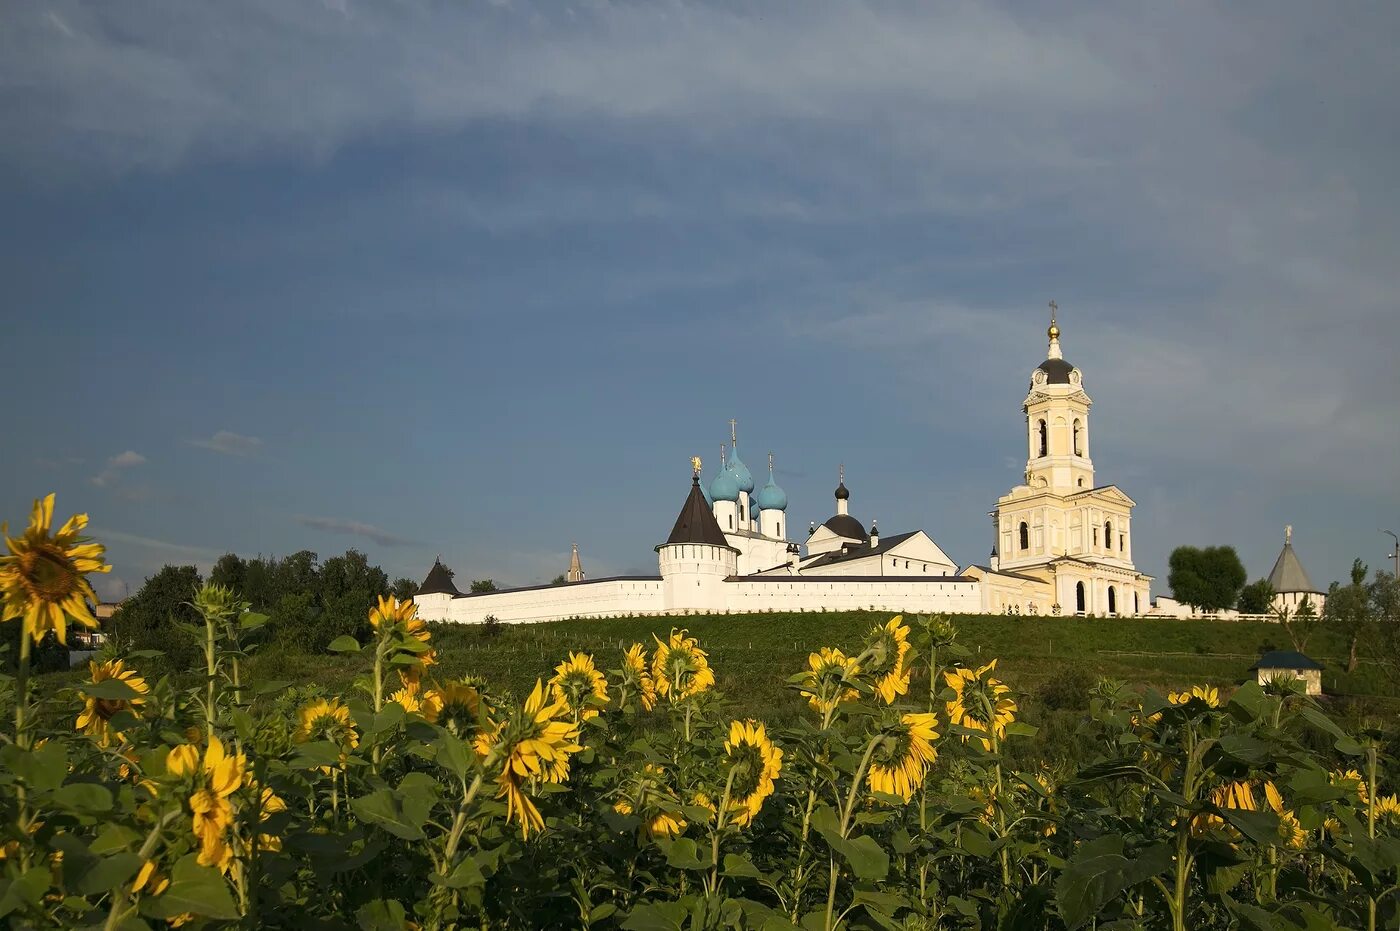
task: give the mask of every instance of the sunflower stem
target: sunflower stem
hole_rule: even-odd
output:
[[[716,816],[716,826],[712,832],[711,845],[712,866],[708,891],[713,894],[718,891],[718,860],[720,836],[724,826],[724,821],[731,795],[737,764],[730,767],[720,806]]]
[[[29,676],[31,649],[30,631],[22,629],[20,636],[20,649],[16,679],[15,742],[20,749],[26,751],[31,748],[26,731],[29,690]],[[29,836],[29,815],[27,803],[27,788],[20,779],[15,786],[17,805],[17,823],[25,842],[21,844],[21,867],[27,870],[29,866],[28,842]]]
[[[861,782],[877,747],[884,739],[883,734],[876,734],[869,743],[857,769],[843,810],[838,832],[843,839],[847,837],[850,819],[853,813]],[[833,922],[835,899],[837,884],[837,871],[834,852],[830,859],[829,883],[824,928],[828,931],[833,931]]]
[[[129,884],[115,888],[108,916],[104,924],[104,931],[114,931],[127,916],[128,904],[130,899]],[[164,827],[179,815],[180,811],[176,809],[165,814],[151,829],[138,853],[144,863],[151,859]]]

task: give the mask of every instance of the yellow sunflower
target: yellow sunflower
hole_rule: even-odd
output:
[[[865,671],[874,677],[874,687],[879,699],[887,704],[893,704],[897,696],[908,693],[911,671],[907,664],[910,647],[908,642],[909,628],[903,624],[903,619],[900,615],[892,618],[884,625],[876,625],[867,637],[866,651],[872,658],[866,665]]]
[[[1367,784],[1361,773],[1354,769],[1344,770],[1336,770],[1329,774],[1329,781],[1331,785],[1350,789],[1354,791],[1360,804],[1365,805],[1369,804],[1369,796]]]
[[[477,748],[493,767],[500,767],[495,777],[498,785],[497,798],[504,797],[507,802],[507,819],[519,822],[523,838],[544,828],[543,818],[525,791],[527,781],[561,783],[568,777],[569,756],[582,749],[576,742],[578,735],[577,724],[561,718],[569,712],[563,703],[547,703],[543,682],[539,680],[526,702],[491,732],[478,735]]]
[[[1400,825],[1400,796],[1392,794],[1387,796],[1378,796],[1375,803],[1376,817],[1392,825]]]
[[[480,690],[476,685],[463,682],[447,682],[423,694],[420,712],[427,720],[443,727],[456,736],[465,740],[473,740],[485,732],[490,710],[484,701]]]
[[[901,716],[899,727],[892,729],[877,746],[872,756],[867,776],[868,787],[873,791],[897,796],[907,802],[922,785],[928,769],[938,756],[933,743],[939,736],[936,730],[936,716],[932,713],[907,713]]]
[[[211,737],[201,760],[198,747],[188,744],[175,747],[167,755],[166,768],[170,775],[188,780],[193,788],[187,800],[193,816],[193,832],[200,843],[199,864],[206,866],[214,866],[224,872],[228,870],[232,857],[227,835],[234,816],[229,796],[243,783],[247,759],[241,754],[227,754],[217,737]]]
[[[405,681],[401,687],[389,695],[389,701],[400,705],[408,713],[417,713],[427,717],[427,713],[424,710],[424,696],[421,690],[420,679],[415,678],[411,681]]]
[[[823,647],[817,652],[809,654],[809,668],[799,686],[799,690],[807,699],[810,707],[824,716],[828,715],[841,703],[857,700],[859,692],[845,684],[861,671],[856,658],[845,656],[841,650],[829,647]]]
[[[685,830],[686,822],[680,813],[662,811],[655,814],[648,820],[644,822],[642,830],[647,837],[667,837],[676,835]],[[633,814],[634,810],[633,804],[628,799],[621,799],[614,803],[613,808],[617,813],[627,815]]]
[[[1236,781],[1218,786],[1211,790],[1210,797],[1213,804],[1222,809],[1254,811],[1258,810],[1251,783],[1247,781]],[[1237,836],[1237,832],[1227,826],[1220,816],[1212,814],[1201,814],[1193,817],[1191,827],[1193,833],[1201,834],[1213,829],[1226,828],[1226,833],[1232,836]]]
[[[416,617],[416,606],[411,599],[401,601],[393,594],[386,598],[380,595],[377,599],[377,604],[369,610],[369,621],[375,630],[380,631],[401,625],[407,628],[411,622],[416,621],[419,628],[423,628],[423,622]],[[430,635],[419,637],[425,643]]]
[[[736,720],[731,722],[729,735],[724,744],[733,776],[729,791],[731,822],[740,826],[748,825],[758,813],[764,802],[773,792],[782,767],[783,751],[772,744],[762,723],[749,720],[742,722]]]
[[[139,694],[128,699],[102,699],[90,695],[86,697],[84,710],[78,715],[75,725],[76,729],[93,736],[99,737],[103,746],[107,745],[111,736],[108,731],[108,724],[117,713],[126,710],[131,710],[145,702],[144,695],[150,691],[144,679],[136,674],[135,670],[126,668],[122,660],[109,660],[102,662],[90,661],[91,680],[94,684],[109,680],[122,681]],[[116,738],[120,740],[121,735],[117,733]]]
[[[259,815],[258,820],[260,824],[265,822],[273,815],[279,812],[287,810],[285,802],[268,787],[263,786],[259,795]],[[276,852],[282,850],[282,838],[277,835],[259,833],[258,838],[259,849]]]
[[[158,871],[155,861],[145,860],[132,886],[132,893],[139,893],[145,891],[154,896],[160,895],[169,885],[169,879]]]
[[[8,536],[8,524],[0,524],[0,532],[5,535],[10,555],[0,557],[0,589],[3,593],[3,621],[22,616],[24,632],[37,644],[49,630],[55,631],[59,642],[66,643],[66,616],[89,628],[98,626],[87,605],[98,600],[84,576],[89,573],[108,573],[112,567],[104,562],[104,546],[87,542],[80,534],[89,521],[86,514],[72,516],[56,533],[50,534],[55,496],[51,494],[34,502],[30,523],[19,540]]]
[[[975,670],[959,667],[945,673],[945,680],[955,693],[954,699],[945,703],[950,724],[980,732],[984,735],[978,738],[985,750],[991,751],[993,739],[1003,739],[1008,725],[1014,722],[1018,707],[1016,701],[1010,697],[1011,689],[989,674],[996,669],[996,659]]]
[[[1173,705],[1185,705],[1193,699],[1199,699],[1212,708],[1217,708],[1221,707],[1219,691],[1215,686],[1193,686],[1188,690],[1169,693],[1168,698]]]
[[[657,700],[656,685],[648,668],[643,645],[635,642],[623,655],[622,674],[622,684],[629,689],[635,691],[639,698],[643,710],[652,710]]]
[[[651,672],[657,694],[674,702],[695,696],[713,687],[715,682],[715,677],[708,663],[706,652],[699,648],[697,639],[687,636],[687,630],[673,628],[666,642],[655,636],[657,646],[653,654]]]
[[[577,721],[582,721],[598,716],[599,708],[588,700],[591,696],[606,704],[608,697],[606,679],[603,673],[596,668],[592,655],[570,652],[567,660],[555,667],[555,676],[548,680],[555,700],[565,705]]]
[[[298,710],[298,726],[293,736],[294,742],[304,743],[316,740],[323,740],[336,743],[347,749],[353,749],[359,746],[359,737],[348,708],[337,699],[322,699],[313,700]]]
[[[1289,846],[1300,849],[1306,846],[1308,834],[1302,827],[1295,813],[1285,807],[1281,794],[1271,781],[1265,781],[1263,787],[1267,804],[1280,820],[1280,836]]]

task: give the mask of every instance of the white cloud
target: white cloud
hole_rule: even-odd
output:
[[[127,450],[108,459],[104,470],[89,480],[96,487],[108,487],[116,483],[120,472],[147,463],[146,457],[132,450]]]
[[[225,430],[220,430],[207,439],[195,439],[187,441],[191,445],[229,455],[242,456],[251,456],[260,451],[264,442],[258,437],[247,436]]]

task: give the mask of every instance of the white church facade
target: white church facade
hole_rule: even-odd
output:
[[[759,487],[740,455],[734,421],[714,480],[702,483],[700,459],[693,460],[691,487],[666,541],[656,547],[659,575],[585,579],[575,549],[567,583],[480,593],[460,593],[445,566],[435,563],[415,597],[421,616],[429,620],[479,624],[489,617],[508,623],[605,616],[866,610],[961,614],[986,613],[1133,615],[1147,611],[1151,578],[1136,571],[1132,559],[1132,499],[1114,485],[1096,485],[1089,449],[1089,398],[1082,385],[1082,373],[1062,357],[1053,303],[1047,358],[1033,371],[1024,407],[1028,453],[1024,482],[999,499],[991,514],[995,536],[989,565],[958,566],[923,529],[884,536],[873,522],[868,529],[851,513],[843,469],[835,494],[835,514],[820,525],[810,525],[802,545],[790,539],[786,494],[775,481],[771,454],[766,483]]]

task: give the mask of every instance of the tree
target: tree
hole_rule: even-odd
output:
[[[246,589],[248,565],[242,558],[233,553],[226,553],[213,565],[208,581],[212,584],[227,586],[246,598]]]
[[[1354,560],[1351,570],[1349,584],[1343,586],[1336,582],[1330,584],[1325,609],[1326,620],[1334,626],[1347,638],[1349,644],[1346,671],[1351,674],[1358,664],[1358,649],[1362,641],[1372,634],[1371,593],[1366,583],[1368,568],[1359,558]]]
[[[1393,574],[1378,571],[1370,587],[1370,597],[1377,658],[1384,673],[1394,681],[1400,681],[1400,581]]]
[[[1202,611],[1214,612],[1230,608],[1237,604],[1241,589],[1247,579],[1247,574],[1233,546],[1224,546],[1200,548],[1183,546],[1175,549],[1170,555],[1168,583],[1175,599]]]
[[[493,592],[498,590],[494,580],[488,579],[472,581],[470,584],[470,592],[475,593]]]
[[[565,573],[560,573],[553,578],[550,584],[553,585],[558,585],[567,584],[567,577]]]
[[[1243,614],[1271,614],[1274,594],[1272,587],[1267,579],[1260,579],[1247,585],[1241,590],[1236,609]]]
[[[413,598],[416,594],[418,587],[418,583],[411,579],[404,577],[400,577],[394,581],[390,589],[391,593],[401,601]]]
[[[1310,599],[1305,596],[1295,611],[1290,612],[1285,605],[1279,605],[1273,612],[1277,620],[1289,635],[1295,649],[1305,653],[1309,639],[1313,633],[1320,626],[1321,620]]]
[[[193,565],[179,566],[167,565],[147,579],[138,592],[123,603],[112,619],[113,635],[131,648],[161,650],[173,670],[181,671],[193,668],[200,652],[199,646],[193,638],[177,627],[176,623],[195,624],[200,620],[190,602],[203,581],[198,569]]]

